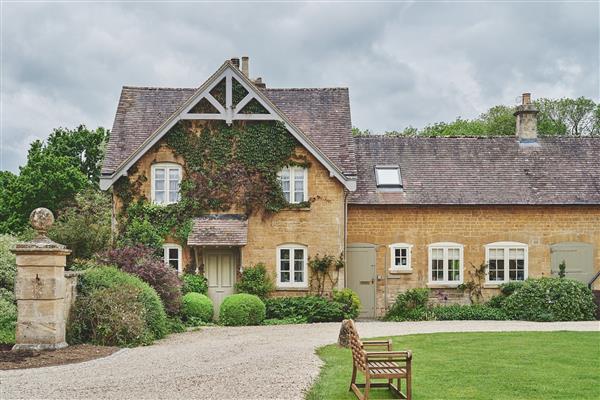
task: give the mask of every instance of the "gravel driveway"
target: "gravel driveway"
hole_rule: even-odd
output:
[[[245,327],[234,328],[212,327],[199,331],[173,335],[151,346],[123,350],[107,358],[76,364],[25,370],[0,371],[0,399],[25,398],[45,398],[91,399],[110,398],[145,399],[200,398],[223,399],[301,399],[319,372],[320,360],[314,353],[314,348],[336,342],[340,323],[325,324]],[[600,331],[600,322],[542,323],[499,321],[451,321],[447,322],[412,322],[404,323],[362,322],[357,325],[362,337],[367,337],[421,333],[475,331],[542,331],[563,330]]]

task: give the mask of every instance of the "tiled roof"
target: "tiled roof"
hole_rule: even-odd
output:
[[[246,217],[241,215],[224,214],[218,215],[210,215],[194,219],[192,230],[188,238],[187,244],[195,246],[242,246],[247,244],[247,235],[248,225]]]
[[[301,129],[306,136],[346,175],[356,175],[354,144],[352,139],[348,88],[326,88],[324,89],[262,89],[266,96],[288,117],[290,121]],[[102,169],[103,174],[112,174],[129,156],[135,152],[146,139],[194,93],[196,89],[186,88],[179,89],[173,88],[123,87],[108,145]]]
[[[356,138],[356,160],[358,171],[357,190],[350,195],[349,202],[353,204],[558,204],[600,204],[600,138],[543,137],[538,139],[539,146],[523,146],[513,137],[475,138],[375,137]],[[404,187],[402,191],[377,190],[374,171],[375,165],[399,165]]]

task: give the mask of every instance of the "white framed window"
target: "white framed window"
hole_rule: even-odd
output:
[[[163,246],[164,256],[164,263],[170,266],[176,270],[181,274],[182,272],[182,246],[175,244],[166,244]]]
[[[412,245],[405,243],[396,243],[389,246],[390,248],[390,261],[391,259],[390,271],[394,272],[395,271],[412,271],[411,263],[411,259]]]
[[[485,262],[488,266],[486,276],[486,283],[499,284],[511,281],[521,281],[527,279],[528,275],[528,247],[526,244],[517,242],[496,242],[485,245],[486,257]]]
[[[429,284],[438,284],[457,285],[463,283],[463,258],[464,246],[458,243],[446,242],[434,243],[429,245]]]
[[[399,166],[395,165],[380,165],[375,167],[376,183],[378,188],[402,188],[402,183],[400,170]]]
[[[296,167],[284,167],[278,174],[278,176],[285,199],[288,203],[297,204],[308,200],[308,171],[306,168]]]
[[[277,247],[277,287],[297,287],[304,288],[308,286],[307,267],[307,247],[302,245],[294,244],[285,244]]]
[[[151,176],[151,198],[153,203],[163,205],[177,203],[180,199],[179,187],[181,182],[182,170],[180,165],[173,163],[160,163],[152,165]]]

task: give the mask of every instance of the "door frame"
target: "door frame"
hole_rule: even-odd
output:
[[[356,249],[369,249],[373,251],[373,275],[372,279],[374,280],[373,287],[373,311],[372,315],[366,318],[376,318],[377,314],[377,286],[378,282],[377,277],[377,245],[369,243],[351,243],[347,245],[347,252],[346,256],[347,258],[351,250]],[[348,284],[350,280],[347,276],[346,283],[346,287],[349,287]],[[351,272],[349,267],[346,272],[349,277]],[[347,262],[347,266],[349,266],[349,262]]]

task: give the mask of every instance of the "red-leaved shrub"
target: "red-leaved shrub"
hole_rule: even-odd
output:
[[[135,246],[128,246],[107,251],[99,255],[99,260],[108,265],[115,265],[125,272],[135,275],[146,282],[155,289],[164,304],[165,310],[168,314],[173,315],[177,314],[181,305],[181,289],[182,283],[175,270],[163,262],[163,260],[157,257],[154,249],[143,245],[137,245]]]

